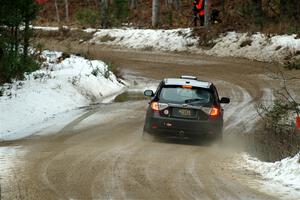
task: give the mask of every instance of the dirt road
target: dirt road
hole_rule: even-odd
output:
[[[276,199],[275,194],[267,193],[260,189],[260,176],[236,166],[240,163],[239,154],[232,152],[237,149],[228,147],[224,148],[204,143],[197,146],[189,142],[177,141],[157,142],[151,143],[142,141],[141,136],[144,117],[147,101],[130,101],[97,106],[92,110],[66,126],[59,133],[41,137],[33,136],[25,139],[4,144],[0,148],[15,148],[11,155],[0,155],[1,163],[14,162],[7,167],[7,171],[0,173],[2,199],[167,199]],[[273,93],[268,89],[276,83],[267,79],[264,74],[270,65],[242,60],[218,59],[209,57],[180,54],[172,54],[118,50],[111,50],[94,47],[90,52],[91,56],[110,62],[120,67],[124,73],[142,76],[158,80],[168,76],[178,76],[182,74],[196,75],[206,80],[214,80],[222,96],[230,96],[233,102],[225,108],[225,143],[238,147],[238,140],[228,139],[232,133],[243,133],[255,126],[255,117],[254,103],[270,99]],[[98,115],[102,115],[100,122],[96,124]],[[88,125],[80,126],[83,122]],[[103,121],[103,115],[107,117]]]

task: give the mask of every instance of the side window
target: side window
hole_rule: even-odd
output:
[[[159,94],[163,85],[163,81],[161,81],[158,86],[155,92],[155,97],[153,98],[158,99]]]
[[[219,104],[219,96],[217,91],[215,87],[216,86],[213,86],[213,90],[214,96],[218,104]]]

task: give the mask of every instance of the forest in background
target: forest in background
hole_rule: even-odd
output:
[[[152,20],[152,4],[156,2],[159,21],[157,27],[164,28],[192,27],[192,22],[193,18],[192,9],[193,1],[191,0],[105,0],[47,0],[43,8],[39,13],[36,23],[42,25],[65,25],[87,27],[119,27],[123,25],[138,27],[149,28],[153,27],[151,22]],[[218,25],[226,29],[231,29],[239,31],[259,31],[269,33],[300,33],[300,1],[296,0],[208,0],[210,9],[216,9],[220,10],[220,18],[223,22]]]

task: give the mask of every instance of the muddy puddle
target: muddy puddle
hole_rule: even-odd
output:
[[[136,101],[146,100],[150,98],[145,97],[142,92],[133,92],[127,91],[117,96],[114,100],[114,102],[118,102],[119,103],[121,102]]]

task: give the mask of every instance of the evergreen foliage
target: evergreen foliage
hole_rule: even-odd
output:
[[[25,72],[29,72],[37,69],[38,65],[29,53],[29,47],[30,39],[32,32],[30,28],[30,22],[35,19],[39,8],[38,4],[33,0],[0,0],[0,65],[0,83],[8,82],[15,78],[22,78],[24,73]]]

